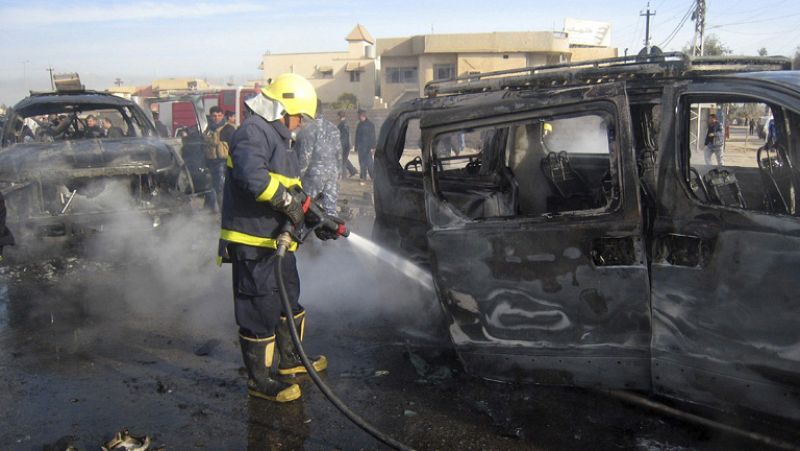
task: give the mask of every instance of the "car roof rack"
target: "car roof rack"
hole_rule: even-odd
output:
[[[425,97],[434,97],[438,95],[457,94],[538,87],[557,87],[593,84],[608,81],[648,78],[672,78],[695,74],[716,74],[759,71],[791,70],[791,62],[788,58],[782,57],[723,56],[719,57],[692,57],[680,52],[671,52],[646,55],[636,55],[542,66],[535,66],[474,74],[441,81],[432,81],[426,84],[424,91]]]
[[[54,96],[82,95],[86,94],[103,95],[114,95],[108,92],[106,92],[93,90],[77,89],[68,90],[42,91],[29,91],[31,97]]]

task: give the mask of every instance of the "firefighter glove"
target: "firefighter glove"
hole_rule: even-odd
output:
[[[299,201],[288,191],[282,186],[280,186],[270,203],[275,210],[284,214],[289,218],[290,222],[294,225],[298,225],[304,221],[305,212],[303,207]]]
[[[319,227],[315,229],[315,233],[318,239],[325,241],[325,240],[336,239],[341,236],[340,229],[338,226],[344,224],[344,221],[334,216],[330,215],[326,218],[336,224],[337,227],[335,229],[325,225]]]

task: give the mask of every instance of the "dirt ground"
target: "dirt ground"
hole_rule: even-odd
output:
[[[127,427],[133,435],[153,437],[153,443],[171,450],[384,449],[380,444],[347,421],[305,377],[299,379],[304,397],[285,406],[247,398],[230,295],[230,268],[214,266],[216,219],[201,214],[172,224],[172,229],[152,238],[122,237],[89,247],[78,257],[62,257],[38,263],[0,266],[0,449],[7,450],[96,450],[119,430]],[[298,254],[302,282],[301,301],[309,312],[306,340],[308,352],[326,354],[331,365],[323,377],[351,408],[397,439],[421,450],[599,450],[770,449],[756,443],[629,405],[602,394],[578,389],[512,385],[481,380],[464,374],[450,346],[440,309],[432,293],[341,241],[304,244]],[[341,192],[355,232],[369,237],[373,215],[370,182],[362,187],[355,178],[344,180]],[[793,432],[752,418],[730,417],[731,421],[797,440]]]

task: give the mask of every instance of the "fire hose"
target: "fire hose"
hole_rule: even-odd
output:
[[[278,260],[276,266],[276,277],[283,309],[288,315],[292,310],[283,275],[283,258],[293,239],[301,241],[316,229],[322,228],[338,236],[348,237],[349,232],[343,223],[326,214],[320,207],[301,191],[299,191],[293,195],[306,196],[301,199],[301,204],[307,212],[311,212],[313,226],[303,235],[294,236],[291,230],[292,226],[287,222],[287,226],[277,240],[277,246],[276,255]],[[382,432],[351,410],[330,388],[322,379],[314,368],[312,363],[303,349],[299,334],[294,321],[287,321],[291,339],[300,358],[310,377],[327,399],[354,424],[384,444],[396,450],[413,450],[410,447],[396,440]]]

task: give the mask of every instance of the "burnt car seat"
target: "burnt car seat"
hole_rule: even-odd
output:
[[[742,208],[746,208],[746,204],[738,182],[734,174],[727,169],[715,168],[710,170],[703,176],[703,180],[708,191],[709,200],[725,206],[730,206]]]
[[[547,201],[547,212],[571,211],[595,208],[597,203],[586,181],[573,169],[566,152],[562,151],[558,153],[550,152],[541,161],[541,168],[546,178],[555,189],[559,196],[548,196]]]

